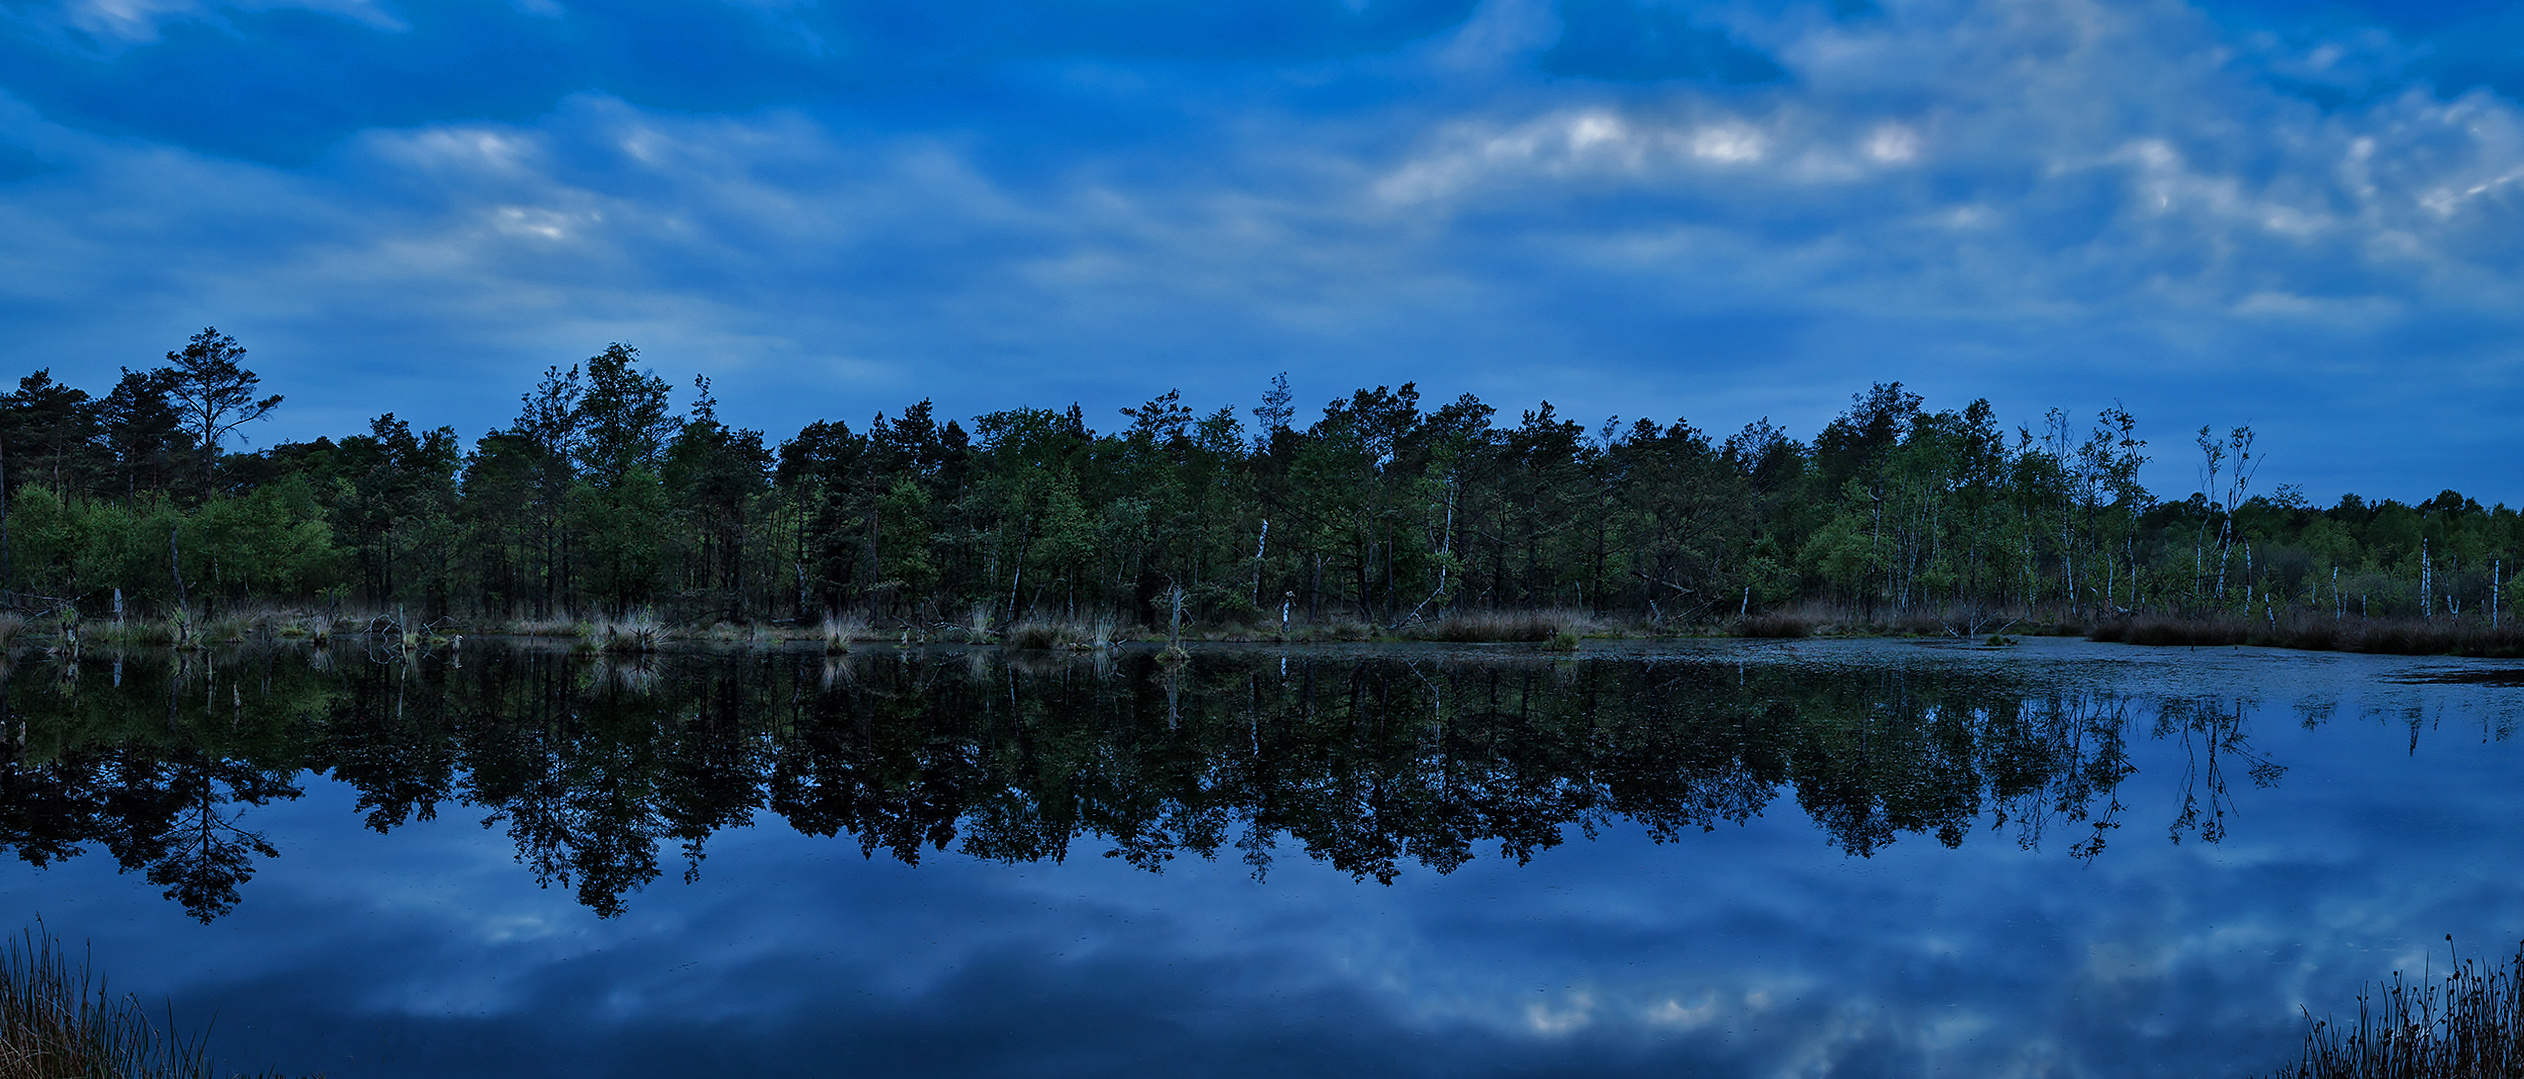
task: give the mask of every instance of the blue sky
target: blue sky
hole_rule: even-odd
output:
[[[2471,1],[2433,5],[1924,0],[1663,4],[1639,0],[1281,0],[1269,3],[569,3],[564,0],[0,0],[0,358],[98,391],[211,323],[238,337],[285,407],[252,433],[258,443],[359,430],[379,411],[476,434],[507,422],[537,373],[627,340],[666,376],[713,378],[726,418],[773,434],[933,397],[948,415],[1078,401],[1096,418],[1178,386],[1196,405],[1249,407],[1280,370],[1311,403],[1366,385],[1414,381],[1436,399],[1473,391],[1511,415],[1546,398],[1570,416],[1688,419],[1720,434],[1766,415],[1807,436],[1871,381],[1902,380],[1942,408],[1987,395],[2011,424],[2124,402],[2155,444],[2151,485],[2176,496],[2192,487],[2191,429],[2253,424],[2270,456],[2261,482],[2413,499],[2448,486],[2518,504],[2524,265],[2524,8]]]

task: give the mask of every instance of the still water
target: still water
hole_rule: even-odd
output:
[[[1078,656],[965,651],[673,654],[632,662],[479,644],[410,662],[351,646],[19,659],[0,688],[9,736],[0,790],[5,907],[88,950],[115,988],[169,1000],[229,1064],[354,1079],[395,1076],[1245,1075],[2186,1076],[2263,1074],[2291,1058],[2307,1009],[2348,1009],[2361,982],[2442,958],[2449,933],[2470,953],[2503,956],[2524,931],[2524,762],[2516,742],[2524,673],[2511,663],[2033,641],[2007,650],[1899,641],[1703,642],[1545,654],[1519,648],[1215,649],[1170,665],[1145,652]]]

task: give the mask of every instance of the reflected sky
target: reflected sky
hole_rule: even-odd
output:
[[[258,861],[233,910],[203,922],[103,851],[0,873],[8,903],[91,950],[116,987],[173,999],[179,1018],[216,1021],[215,1043],[231,1065],[357,1076],[491,1075],[1176,1074],[2214,1075],[2265,1072],[2291,1056],[2301,1015],[2349,1006],[2360,982],[2440,956],[2449,932],[2472,954],[2500,954],[2524,929],[2510,867],[2522,863],[2511,686],[2441,679],[2488,663],[2036,642],[2006,652],[1869,641],[1693,645],[1583,661],[1769,672],[1856,684],[1888,669],[2102,695],[2130,702],[2129,774],[2095,806],[2119,805],[2108,844],[2091,858],[2075,857],[2076,827],[2032,835],[1986,810],[1956,846],[1910,831],[1857,857],[1801,809],[1794,783],[1745,822],[1663,832],[1615,813],[1518,862],[1487,842],[1449,873],[1406,862],[1388,885],[1287,847],[1260,875],[1232,848],[1144,869],[1081,839],[1062,861],[1005,861],[931,849],[915,867],[845,836],[803,836],[772,812],[712,834],[688,881],[678,853],[605,918],[566,883],[538,886],[507,826],[459,800],[381,833],[367,828],[360,789],[322,774],[296,776],[301,795],[241,808],[235,818],[280,853]],[[1414,656],[1423,671],[1475,660],[1452,653]],[[1205,653],[1194,666],[1224,670],[1249,659]],[[87,674],[82,700],[110,695]],[[18,670],[20,708],[35,669]]]

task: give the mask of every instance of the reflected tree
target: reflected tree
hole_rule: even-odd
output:
[[[278,651],[173,664],[126,654],[127,681],[27,679],[2,702],[35,733],[0,758],[0,841],[37,866],[100,847],[204,919],[226,912],[274,844],[242,822],[244,808],[296,795],[295,775],[317,770],[353,788],[366,826],[385,833],[463,806],[504,831],[527,873],[608,917],[662,873],[670,846],[695,881],[710,837],[768,816],[808,835],[854,839],[864,855],[915,864],[940,851],[1005,862],[1062,861],[1081,849],[1158,873],[1179,858],[1239,858],[1262,877],[1286,849],[1362,880],[1393,881],[1414,868],[1446,874],[1486,856],[1526,862],[1570,839],[1622,826],[1669,844],[1791,804],[1812,820],[1822,841],[1857,858],[1919,836],[1953,847],[1989,832],[2038,850],[2068,829],[2067,855],[2097,858],[2124,811],[2134,715],[2150,702],[1973,668],[1904,663],[1835,671],[1668,656],[1656,660],[1379,654],[1204,655],[1184,664],[1145,655],[1050,657],[1010,653],[676,656],[641,665],[531,648],[469,650],[463,663],[354,655],[326,666]],[[2218,841],[2233,803],[2224,779],[2237,760],[2264,787],[2284,773],[2245,737],[2246,702],[2184,699],[2155,704],[2154,737],[2185,747],[2172,838]]]

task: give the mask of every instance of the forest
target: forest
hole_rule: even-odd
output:
[[[780,439],[724,422],[704,378],[681,390],[622,344],[543,374],[509,425],[474,439],[387,413],[360,432],[241,450],[239,433],[278,408],[234,339],[207,328],[154,368],[129,369],[99,395],[33,371],[0,399],[0,593],[25,618],[206,618],[262,611],[345,618],[384,611],[489,633],[633,614],[673,626],[812,626],[840,617],[876,632],[991,640],[1027,624],[1099,622],[1131,631],[1184,625],[1223,635],[1443,635],[1536,612],[1609,632],[1749,632],[1778,617],[1978,632],[2013,623],[2077,629],[2161,618],[2242,625],[2394,621],[2503,628],[2517,593],[2502,564],[2524,538],[2518,514],[2447,491],[2417,504],[2349,497],[2322,508],[2291,485],[2260,486],[2263,449],[2244,426],[2151,442],[2121,407],[2006,426],[1985,400],[1939,411],[1897,383],[1872,385],[1810,440],[1761,421],[1720,437],[1682,419],[1579,422],[1542,403],[1510,420],[1472,395],[1425,402],[1414,384],[1358,390],[1304,416],[1281,375],[1248,407],[1199,412],[1168,391],[1098,427],[1075,405],[942,419],[926,400],[853,424],[822,420]],[[2146,491],[2136,477],[2153,452],[2196,464],[2200,489],[2177,499]]]

